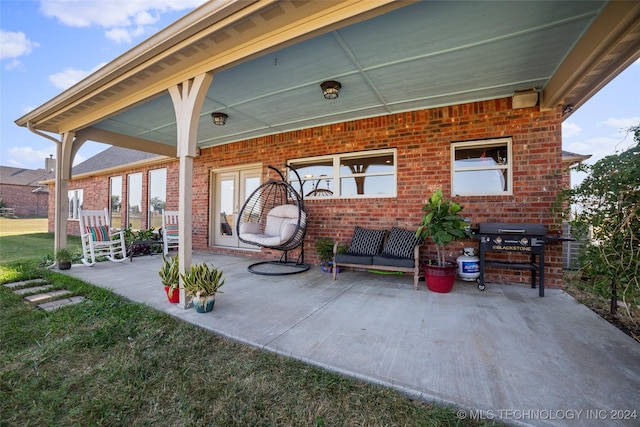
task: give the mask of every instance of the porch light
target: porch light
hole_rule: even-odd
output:
[[[213,123],[220,126],[225,124],[228,117],[229,116],[225,114],[220,112],[214,112],[210,115],[212,116]]]
[[[341,84],[336,81],[326,81],[321,83],[321,87],[323,95],[325,99],[336,99],[338,96],[341,88]]]

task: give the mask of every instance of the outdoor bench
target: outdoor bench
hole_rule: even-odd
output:
[[[370,270],[409,273],[413,274],[414,287],[417,291],[420,272],[419,251],[422,240],[416,237],[414,231],[393,227],[389,233],[385,230],[375,230],[367,229],[356,226],[346,252],[341,252],[337,249],[344,244],[336,240],[333,251],[333,279],[336,280],[338,267],[346,267]]]

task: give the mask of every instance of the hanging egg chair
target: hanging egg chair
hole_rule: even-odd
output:
[[[300,273],[308,270],[310,266],[304,263],[304,250],[303,243],[306,232],[307,217],[302,194],[297,192],[285,179],[281,172],[272,166],[267,167],[278,173],[279,179],[270,179],[258,187],[245,202],[239,213],[236,229],[237,235],[241,242],[269,249],[278,250],[283,252],[279,260],[259,262],[249,266],[248,270],[254,274],[269,275],[283,275]],[[288,261],[288,251],[301,247],[300,254],[295,261]],[[295,169],[286,164],[297,176]]]

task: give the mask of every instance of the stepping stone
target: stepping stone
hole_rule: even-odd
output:
[[[49,284],[48,285],[25,288],[18,289],[13,291],[14,294],[21,295],[28,294],[32,293],[45,291],[51,288],[53,286]]]
[[[43,310],[48,311],[52,311],[61,307],[69,305],[73,305],[81,302],[85,300],[86,298],[82,296],[75,296],[75,297],[63,299],[52,301],[45,303],[39,304],[37,307]]]
[[[8,283],[4,285],[7,288],[14,288],[21,287],[27,285],[32,285],[30,286],[39,285],[44,285],[48,283],[46,280],[40,279],[31,279],[31,280],[16,282]]]
[[[43,300],[50,299],[64,295],[68,294],[71,292],[67,290],[62,289],[64,290],[59,290],[50,292],[42,293],[28,296],[24,298],[26,300],[30,302],[35,302]]]

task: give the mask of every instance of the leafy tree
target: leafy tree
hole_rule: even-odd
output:
[[[121,206],[120,196],[116,195],[111,195],[111,211],[114,212],[120,212]]]
[[[640,125],[628,129],[634,136],[634,144],[628,149],[620,153],[608,156],[591,165],[579,165],[575,169],[589,173],[583,182],[564,194],[567,205],[574,207],[574,217],[570,224],[578,231],[578,236],[585,237],[590,230],[592,235],[580,257],[584,277],[589,279],[594,291],[611,299],[611,313],[615,315],[618,298],[623,300],[631,318],[635,317],[640,299]]]
[[[152,197],[150,200],[150,204],[153,208],[155,212],[160,212],[165,209],[166,205],[166,202],[158,197]]]

